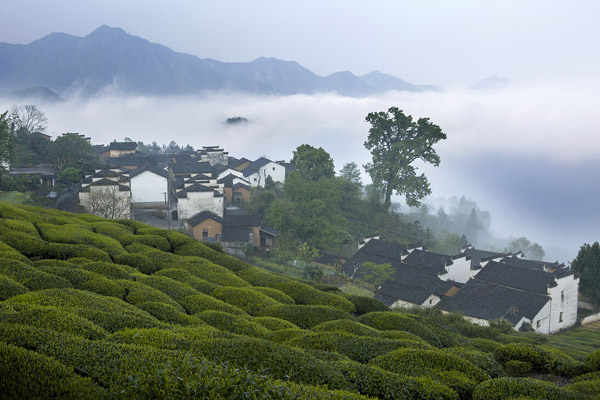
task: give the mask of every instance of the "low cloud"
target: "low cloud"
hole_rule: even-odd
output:
[[[491,92],[477,92],[465,90],[419,93],[392,92],[377,97],[351,98],[332,94],[284,96],[250,96],[230,94],[213,94],[194,97],[143,97],[107,95],[89,100],[71,99],[62,103],[39,105],[49,118],[49,134],[56,136],[64,132],[79,132],[91,137],[94,144],[100,144],[128,137],[136,141],[166,143],[173,139],[180,145],[190,144],[196,148],[206,145],[222,145],[232,156],[254,158],[265,155],[273,159],[290,159],[295,148],[304,143],[322,147],[332,155],[338,169],[346,162],[355,161],[360,165],[369,161],[370,155],[363,145],[369,129],[364,117],[370,112],[386,110],[395,105],[415,118],[428,117],[442,128],[449,138],[437,147],[442,160],[440,168],[425,170],[431,177],[434,194],[444,196],[465,195],[478,201],[482,209],[490,209],[494,219],[511,214],[510,206],[502,210],[502,204],[487,205],[481,201],[493,201],[489,188],[503,190],[485,179],[498,181],[499,186],[507,183],[497,177],[505,168],[507,160],[518,163],[527,159],[553,166],[548,172],[560,167],[589,175],[589,184],[597,185],[596,171],[581,168],[582,162],[600,157],[599,125],[600,81],[581,80],[522,86],[514,86]],[[536,234],[524,220],[522,226],[509,227],[514,235]],[[556,202],[564,207],[577,207],[577,193],[565,194],[565,201]],[[235,116],[248,118],[249,124],[225,124],[226,119]],[[544,175],[544,168],[537,168],[532,180]],[[0,110],[10,109],[11,103],[0,101]],[[554,242],[560,244],[560,236],[568,233],[558,232]],[[547,210],[549,218],[561,210]]]

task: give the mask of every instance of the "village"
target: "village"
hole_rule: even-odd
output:
[[[276,245],[279,231],[263,224],[260,215],[250,214],[237,206],[243,201],[249,201],[253,189],[283,184],[293,165],[282,161],[273,161],[263,157],[253,161],[229,156],[228,152],[217,146],[205,146],[200,150],[175,154],[145,154],[139,151],[135,142],[113,142],[106,146],[96,146],[99,160],[107,166],[84,178],[81,184],[57,200],[58,208],[69,209],[75,202],[87,212],[111,218],[141,219],[167,228],[183,230],[198,241],[220,243],[223,249],[232,255],[243,257],[248,248],[268,250]],[[515,330],[532,330],[546,335],[573,326],[578,322],[577,307],[590,307],[587,303],[578,300],[579,276],[562,263],[530,260],[521,252],[514,254],[481,250],[469,246],[452,256],[430,252],[422,244],[404,245],[373,236],[359,243],[356,252],[347,260],[325,255],[312,261],[326,265],[341,264],[344,273],[352,279],[362,279],[363,263],[390,265],[394,271],[392,276],[376,288],[375,298],[391,308],[418,306],[438,308],[446,312],[457,312],[478,325],[489,325],[490,321],[501,319],[509,322]]]

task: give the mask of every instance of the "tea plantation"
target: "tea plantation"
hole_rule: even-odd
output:
[[[53,398],[294,399],[600,399],[600,349],[575,359],[543,343],[540,337],[511,332],[502,324],[489,328],[472,325],[457,315],[443,315],[434,311],[391,312],[374,299],[344,294],[332,287],[314,286],[263,270],[204,246],[182,233],[153,228],[133,220],[109,221],[91,215],[69,214],[54,210],[0,203],[0,399]]]

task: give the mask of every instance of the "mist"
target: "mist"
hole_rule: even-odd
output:
[[[233,156],[254,159],[262,155],[275,160],[289,160],[295,148],[304,143],[323,148],[331,154],[338,170],[346,162],[354,161],[360,165],[370,161],[370,155],[363,145],[369,129],[364,117],[371,111],[383,111],[394,105],[416,118],[427,117],[440,126],[449,138],[436,146],[442,161],[438,168],[424,166],[420,169],[429,177],[434,197],[467,196],[492,215],[491,230],[500,235],[525,236],[547,248],[557,248],[572,260],[583,243],[598,240],[600,217],[596,205],[599,195],[600,139],[597,135],[600,119],[597,107],[600,102],[600,81],[568,80],[555,82],[513,86],[489,92],[477,92],[459,88],[438,92],[411,93],[393,92],[369,98],[351,98],[333,94],[281,96],[251,96],[223,93],[214,93],[191,97],[147,97],[121,96],[113,92],[91,99],[72,98],[64,102],[38,105],[48,116],[49,125],[47,133],[55,137],[65,132],[78,132],[91,137],[93,144],[105,144],[128,137],[135,141],[166,143],[174,139],[179,145],[189,144],[196,148],[208,145],[221,145]],[[241,124],[225,124],[226,119],[235,116],[247,118],[249,122]],[[10,109],[12,102],[0,99],[0,110]]]

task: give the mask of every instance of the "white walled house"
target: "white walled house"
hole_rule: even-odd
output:
[[[177,207],[179,220],[184,220],[204,211],[209,211],[221,217],[223,216],[224,204],[224,199],[223,194],[216,191],[212,188],[204,186],[199,184],[195,184],[181,191],[177,192],[176,196],[178,200]]]
[[[130,187],[108,179],[104,179],[99,181],[93,182],[80,189],[79,196],[79,203],[87,212],[101,217],[113,219],[129,219],[131,216],[130,204],[131,198],[131,192]]]
[[[160,167],[147,164],[134,170],[129,173],[131,190],[131,202],[135,205],[164,205],[165,201],[165,195],[168,191],[168,172]]]
[[[242,171],[244,178],[249,182],[251,187],[264,187],[266,179],[269,175],[274,182],[285,183],[286,171],[285,167],[271,160],[261,157],[252,163]]]

